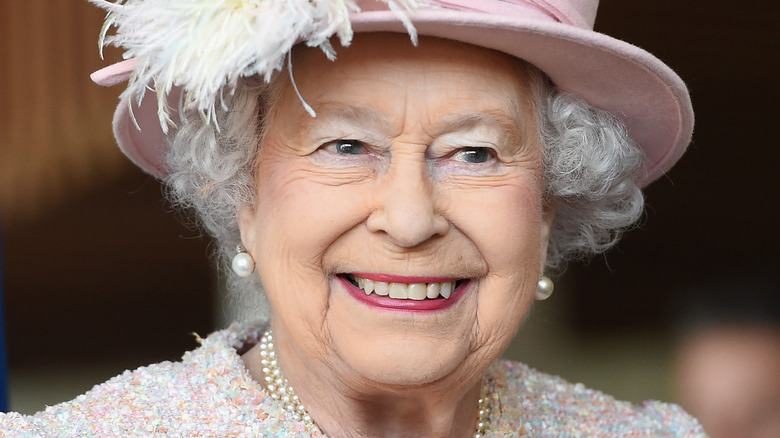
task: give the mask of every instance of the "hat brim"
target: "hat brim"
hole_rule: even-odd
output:
[[[547,74],[556,86],[579,96],[591,105],[610,112],[624,122],[630,135],[644,151],[645,161],[636,178],[641,186],[647,185],[667,172],[684,152],[691,139],[694,118],[688,90],[679,76],[653,55],[635,46],[600,33],[559,23],[479,13],[438,9],[417,11],[411,18],[419,35],[446,38],[500,51],[520,58],[534,65]],[[160,129],[155,96],[148,92],[140,106],[133,105],[133,112],[142,130],[138,130],[130,116],[128,102],[120,102],[114,120],[114,129],[120,148],[140,167],[159,178],[167,174],[164,163],[164,135]],[[352,27],[356,33],[375,32],[406,32],[398,17],[391,11],[367,11],[351,15]]]

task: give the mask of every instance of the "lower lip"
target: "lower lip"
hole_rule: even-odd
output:
[[[345,278],[341,276],[334,277],[339,281],[353,298],[371,307],[388,310],[415,312],[431,312],[444,310],[452,306],[463,296],[465,291],[471,283],[470,281],[462,282],[452,293],[448,299],[441,298],[435,299],[416,300],[408,299],[395,299],[384,296],[380,296],[373,293],[368,295]]]

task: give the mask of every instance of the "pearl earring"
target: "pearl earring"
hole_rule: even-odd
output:
[[[535,300],[545,300],[551,296],[553,292],[554,288],[554,284],[552,280],[548,277],[542,276],[538,282],[537,290],[535,294]]]
[[[254,271],[255,267],[255,263],[252,257],[241,244],[236,247],[237,253],[234,257],[231,264],[232,270],[238,275],[242,277],[249,277]]]

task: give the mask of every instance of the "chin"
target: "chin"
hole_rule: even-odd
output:
[[[413,386],[417,387],[436,383],[454,375],[460,375],[459,370],[465,364],[469,354],[469,343],[467,339],[457,342],[452,341],[442,344],[440,340],[403,332],[396,334],[386,334],[380,342],[373,336],[367,336],[359,340],[353,338],[346,342],[335,341],[335,350],[339,358],[354,376],[387,386],[396,387]]]
[[[471,351],[473,320],[454,323],[448,317],[451,312],[444,312],[440,315],[418,315],[406,313],[378,311],[369,308],[345,296],[343,300],[331,300],[328,328],[335,360],[341,364],[350,378],[358,378],[389,386],[416,386],[432,384],[455,374],[468,358]]]
[[[423,386],[447,381],[456,384],[469,381],[471,376],[479,375],[489,366],[502,349],[478,331],[479,291],[484,283],[480,281],[462,282],[450,298],[454,302],[449,306],[437,310],[389,309],[354,297],[355,293],[343,279],[332,278],[330,282],[330,296],[326,321],[327,330],[333,355],[333,363],[343,369],[343,377],[363,379],[375,384],[399,387],[408,386]],[[507,333],[499,339],[510,338],[514,333]]]

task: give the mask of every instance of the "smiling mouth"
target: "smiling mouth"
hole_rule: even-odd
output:
[[[448,282],[420,283],[407,283],[378,281],[351,274],[339,274],[354,286],[362,290],[367,295],[376,295],[401,300],[415,300],[420,301],[424,300],[449,299],[453,291],[468,280],[464,279]]]

